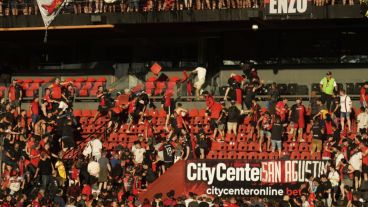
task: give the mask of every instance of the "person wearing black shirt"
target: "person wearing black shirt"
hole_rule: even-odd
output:
[[[251,82],[246,85],[245,84],[244,90],[245,94],[245,98],[244,103],[248,110],[250,110],[251,109],[252,99],[255,99],[255,96],[258,89],[262,88],[263,83],[261,80],[260,84],[253,82]]]
[[[232,131],[236,136],[237,132],[237,127],[240,117],[241,113],[239,109],[235,106],[235,102],[233,101],[231,101],[231,105],[229,109],[228,109],[227,126],[227,133],[231,133]]]
[[[46,190],[50,182],[52,173],[54,170],[53,164],[52,163],[50,159],[48,158],[47,157],[45,153],[41,153],[39,164],[35,174],[35,178],[37,178],[38,175],[41,175],[42,184],[42,188]]]
[[[323,201],[323,203],[327,206],[331,206],[329,205],[328,204],[329,200],[333,201],[332,200],[331,194],[332,190],[332,185],[330,181],[328,180],[326,175],[322,175],[321,178],[321,182],[317,189],[317,198],[318,198]]]
[[[205,133],[202,132],[197,135],[197,143],[196,150],[198,155],[200,156],[197,156],[201,159],[205,159],[205,156],[208,151],[209,147],[209,145],[208,145]]]
[[[225,131],[224,133],[225,127],[225,126],[227,122],[228,111],[226,107],[225,109],[225,103],[223,102],[221,102],[223,108],[222,109],[220,113],[220,116],[217,122],[218,122],[218,129],[221,137],[221,141],[224,141]]]
[[[62,128],[62,135],[61,139],[62,143],[62,148],[63,150],[67,150],[67,149],[75,147],[74,137],[75,131],[74,127],[72,125],[72,121],[68,121],[66,125]]]
[[[320,121],[316,120],[312,121],[312,130],[311,128],[312,136],[312,142],[311,153],[318,152],[316,153],[320,153],[322,149],[322,143],[323,133],[323,129],[321,125],[320,126]]]
[[[281,157],[282,143],[283,132],[284,128],[281,122],[281,120],[279,116],[276,116],[275,121],[273,124],[271,131],[271,134],[272,152],[275,152],[276,147],[279,153],[279,157]]]
[[[5,150],[4,163],[8,165],[13,169],[17,168],[18,164],[17,164],[21,157],[22,152],[21,151],[18,142],[15,142],[14,146],[8,147],[10,148],[5,148]]]
[[[184,160],[192,160],[194,158],[192,150],[192,146],[191,139],[190,135],[184,130],[183,131],[183,140],[184,156]]]
[[[275,114],[276,111],[275,110],[276,104],[278,101],[280,97],[280,95],[279,91],[277,87],[277,84],[274,82],[273,82],[270,89],[269,93],[269,97],[270,99],[268,103],[268,111],[269,111],[271,115]]]
[[[174,148],[169,141],[170,140],[166,140],[159,149],[163,151],[163,156],[165,165],[165,169],[167,169],[173,165],[174,161]]]

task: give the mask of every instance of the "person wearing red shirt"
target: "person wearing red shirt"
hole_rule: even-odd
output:
[[[254,133],[256,127],[257,129],[257,124],[261,116],[261,108],[259,104],[258,104],[256,99],[253,99],[252,102],[250,114],[250,127],[251,125],[250,136],[251,136],[250,139],[252,140],[254,136],[253,137]]]
[[[226,90],[224,98],[224,100],[228,100],[228,97],[230,97],[230,100],[234,100],[235,101],[235,105],[237,106],[239,110],[242,110],[243,100],[243,91],[241,90],[242,84],[244,80],[244,77],[240,75],[235,74],[231,74],[231,75],[228,81],[229,86],[228,87]]]
[[[367,106],[368,98],[368,81],[364,83],[364,84],[360,90],[360,102],[362,107],[367,108],[368,104]]]
[[[121,114],[123,111],[124,105],[120,105],[118,101],[116,99],[115,101],[115,105],[113,106],[109,112],[111,117],[107,127],[108,127],[109,132],[111,130],[111,126],[114,132],[116,132],[120,121]]]
[[[286,121],[287,107],[287,102],[288,102],[287,98],[283,98],[283,100],[278,102],[276,105],[276,114],[280,116],[282,122],[284,123]]]
[[[11,105],[16,108],[18,114],[20,114],[21,102],[23,94],[22,91],[22,87],[18,84],[16,79],[14,79],[9,87],[8,92],[8,98]]]
[[[367,142],[361,142],[360,145],[360,147],[362,154],[363,157],[362,162],[363,165],[362,166],[363,177],[364,181],[368,181],[368,146]]]
[[[55,78],[54,83],[49,87],[51,90],[51,99],[55,100],[56,101],[60,101],[62,97],[62,87],[60,83],[60,79],[59,78]]]
[[[218,130],[218,124],[217,124],[219,120],[221,114],[222,108],[222,104],[218,102],[214,102],[210,110],[211,113],[210,118],[211,118],[210,123],[210,129],[214,131],[213,138],[214,139],[216,139],[217,134]]]
[[[270,149],[271,141],[271,136],[272,124],[272,119],[269,113],[270,112],[266,112],[259,120],[257,124],[257,125],[260,129],[259,136],[259,151],[262,152],[262,146],[264,139],[265,136],[267,140],[267,144],[266,149]]]
[[[34,129],[34,125],[38,122],[40,113],[39,97],[35,97],[31,103],[30,106],[31,118],[32,122],[32,126]]]
[[[215,101],[212,95],[210,95],[208,91],[204,91],[203,93],[203,97],[204,97],[207,108],[207,110],[211,110],[212,107]]]
[[[188,113],[188,110],[184,108],[183,108],[181,103],[178,103],[176,108],[174,112],[174,114],[176,118],[177,127],[176,132],[175,134],[179,137],[181,135],[182,129],[188,130],[188,128],[184,118]]]
[[[327,141],[324,143],[322,155],[322,159],[325,160],[331,160],[332,156],[333,149],[333,145],[336,143],[333,141],[333,137],[329,137]]]

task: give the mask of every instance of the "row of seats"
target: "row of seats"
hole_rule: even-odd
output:
[[[64,82],[65,81],[69,82],[73,81],[73,85],[76,90],[76,95],[80,97],[90,97],[88,96],[94,97],[97,95],[97,91],[99,86],[105,86],[106,84],[107,79],[104,77],[97,77],[99,78],[87,77],[89,78],[81,77],[73,78],[75,77],[68,77],[70,78],[65,78]],[[38,91],[42,84],[48,83],[54,78],[50,77],[46,77],[48,78],[25,79],[17,79],[19,84],[21,84],[23,90],[25,91],[24,96],[27,97],[33,97],[37,92],[35,91]]]
[[[282,158],[288,158],[294,160],[319,160],[321,159],[321,155],[320,153],[300,152],[294,151],[290,153],[285,153],[280,157],[278,152],[250,152],[228,151],[222,151],[218,152],[214,151],[210,151],[207,156],[206,158],[209,159],[236,159],[257,160],[272,160]]]
[[[211,145],[211,151],[227,151],[225,150],[232,151],[248,151],[250,152],[255,151],[259,151],[260,147],[260,146],[259,142],[249,142],[249,143],[239,140],[235,141],[237,142],[232,142],[231,144],[224,142],[213,142]],[[283,151],[290,152],[296,151],[303,152],[310,152],[311,150],[311,142],[300,142],[302,143],[296,142],[283,142]],[[261,150],[266,151],[266,145],[265,144]]]
[[[167,82],[155,82],[147,81],[145,85],[145,89],[147,94],[157,96],[165,94],[163,93],[170,94],[174,94],[175,92],[176,85],[177,83],[173,81]]]

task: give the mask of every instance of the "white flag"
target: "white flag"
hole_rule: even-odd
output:
[[[37,0],[37,3],[45,25],[45,27],[48,27],[52,22],[66,3],[66,0]]]

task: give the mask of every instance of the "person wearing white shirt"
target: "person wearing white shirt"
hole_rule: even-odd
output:
[[[140,142],[137,142],[132,148],[132,152],[134,156],[134,163],[137,164],[142,164],[144,159],[144,154],[146,151],[143,147],[142,149]]]
[[[197,76],[198,80],[193,84],[194,88],[196,88],[195,94],[197,99],[199,99],[200,95],[200,91],[202,87],[205,82],[206,74],[206,69],[203,67],[197,67],[196,69],[191,72],[197,74]]]
[[[342,164],[342,160],[345,158],[343,153],[341,151],[341,146],[340,148],[339,146],[335,148],[336,155],[335,156],[335,169],[340,169],[340,168]]]
[[[344,131],[345,123],[345,119],[346,119],[348,127],[348,131],[351,132],[351,123],[350,114],[352,111],[352,102],[350,97],[346,95],[346,93],[344,89],[340,90],[340,101],[341,123],[342,131]]]
[[[350,158],[349,163],[351,166],[353,170],[354,180],[355,190],[358,190],[360,187],[361,182],[362,164],[362,157],[363,159],[362,152],[358,150],[360,149],[358,148],[356,148],[354,153]]]
[[[101,153],[103,146],[101,141],[99,140],[101,139],[96,138],[91,141],[92,154],[92,158],[93,156],[95,160],[99,160],[101,157]]]
[[[340,176],[339,174],[334,167],[330,166],[330,171],[328,175],[328,178],[331,183],[332,189],[333,189],[332,196],[333,201],[336,201],[336,192],[337,192],[339,188]]]
[[[357,117],[357,133],[361,134],[366,132],[366,130],[368,126],[368,108],[361,107],[361,112]]]

